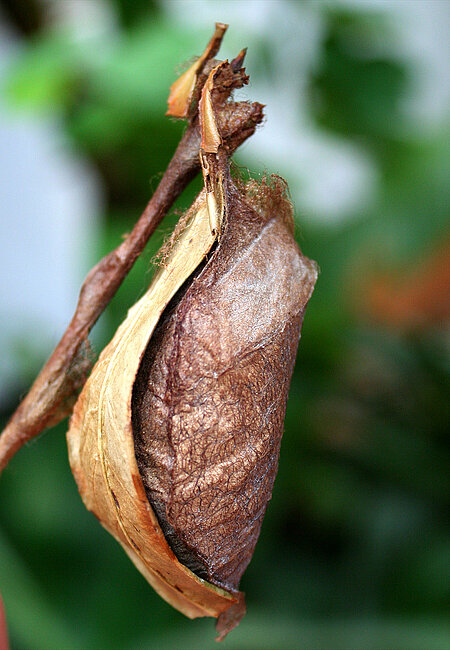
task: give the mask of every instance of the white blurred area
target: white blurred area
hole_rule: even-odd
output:
[[[65,141],[63,130],[56,117],[11,112],[0,97],[0,234],[2,249],[0,260],[1,295],[0,300],[0,404],[5,403],[14,383],[19,386],[36,369],[35,365],[48,355],[64,330],[74,310],[80,284],[88,268],[94,263],[92,247],[103,207],[101,188],[88,162],[76,156]],[[215,20],[231,24],[220,54],[229,58],[237,54],[243,46],[248,46],[247,68],[251,75],[251,86],[242,91],[244,97],[266,103],[266,123],[243,148],[239,158],[251,169],[253,165],[264,166],[288,179],[293,200],[302,221],[308,218],[332,228],[364,210],[377,188],[377,168],[363,148],[319,130],[312,122],[305,87],[311,72],[318,63],[324,30],[321,0],[297,4],[288,0],[163,0],[160,5],[169,19],[188,29],[210,33]],[[385,13],[391,21],[397,35],[396,42],[379,43],[380,53],[389,46],[389,54],[414,62],[415,77],[413,93],[404,99],[405,129],[421,137],[428,130],[438,127],[447,117],[449,98],[448,59],[449,3],[442,0],[334,0],[334,4],[350,7],[359,6]],[[97,38],[106,45],[116,34],[117,22],[110,5],[100,0],[45,0],[53,23],[69,29],[77,39]],[[0,82],[21,46],[19,38],[9,31],[0,14]],[[266,69],[259,39],[263,33],[275,58],[275,69]],[[29,339],[38,340],[39,349],[28,349],[25,343]],[[296,63],[294,76],[288,62],[294,59]],[[195,53],[186,52],[186,60]]]
[[[93,262],[92,242],[96,241],[99,217],[102,213],[102,197],[101,188],[87,162],[74,154],[65,140],[63,130],[57,117],[43,116],[12,111],[0,95],[0,239],[1,245],[0,268],[0,408],[7,404],[11,391],[29,381],[60,338],[72,316],[83,277]],[[0,21],[0,84],[20,47],[20,40]]]

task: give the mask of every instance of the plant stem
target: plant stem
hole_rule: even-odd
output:
[[[17,451],[27,442],[47,428],[56,424],[70,413],[78,392],[86,380],[90,365],[83,354],[89,332],[114,295],[154,231],[179,195],[200,170],[199,150],[200,136],[197,116],[189,124],[152,198],[126,240],[99,262],[88,274],[82,286],[74,315],[61,340],[37,377],[30,390],[13,415],[0,437],[0,473]],[[227,148],[231,153],[254,132],[257,125],[262,119],[262,106],[258,103],[225,104],[222,117],[222,137]]]

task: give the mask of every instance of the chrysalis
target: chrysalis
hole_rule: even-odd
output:
[[[316,264],[303,257],[294,239],[292,209],[283,180],[277,178],[244,184],[233,180],[215,109],[237,72],[226,62],[214,67],[204,87],[200,107],[202,134],[201,157],[205,186],[175,234],[149,290],[130,312],[97,363],[75,407],[68,436],[71,465],[85,504],[120,542],[143,575],[166,600],[189,617],[208,616],[218,617],[219,640],[237,623],[245,612],[243,595],[239,591],[239,581],[252,556],[276,475],[287,398],[304,312],[317,278]]]

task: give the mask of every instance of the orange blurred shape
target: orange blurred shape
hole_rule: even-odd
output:
[[[446,239],[436,247],[420,262],[414,265],[411,269],[395,275],[377,277],[369,283],[366,290],[365,307],[371,318],[379,323],[393,326],[399,329],[414,329],[426,327],[433,325],[442,325],[450,321],[450,237]]]
[[[0,650],[9,650],[9,646],[8,639],[6,623],[6,617],[2,599],[0,595]]]

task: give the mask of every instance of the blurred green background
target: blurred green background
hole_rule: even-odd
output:
[[[448,104],[449,73],[444,56],[450,4],[443,2],[158,2],[118,0],[55,2],[1,0],[0,19],[14,46],[2,66],[2,100],[9,110],[2,129],[21,120],[50,122],[58,132],[65,155],[82,161],[96,187],[92,221],[78,240],[77,284],[96,261],[117,245],[139,216],[179,140],[184,125],[164,117],[168,89],[185,62],[202,52],[216,19],[231,23],[221,54],[229,58],[248,44],[247,70],[253,81],[242,96],[267,103],[267,122],[236,156],[237,163],[257,177],[266,170],[285,176],[297,209],[297,236],[304,253],[318,261],[322,273],[307,311],[288,407],[279,473],[255,555],[240,585],[247,594],[248,615],[222,644],[227,649],[437,649],[450,647],[448,623],[450,549],[446,513],[448,506],[448,282]],[[189,621],[162,601],[144,581],[120,548],[83,507],[67,462],[64,422],[19,452],[0,479],[0,591],[4,600],[12,649],[74,649],[214,648],[212,619]],[[198,178],[179,200],[92,333],[97,354],[149,282],[152,256],[201,185]],[[9,417],[63,330],[44,332],[32,322],[7,345],[13,368],[3,386],[2,423]],[[23,193],[30,180],[18,171],[12,194]],[[45,266],[47,242],[33,240]],[[22,260],[25,280],[38,272]],[[17,279],[3,276],[22,298]],[[5,235],[0,243],[5,254],[12,246]],[[59,228],[61,213],[46,215]],[[12,254],[21,259],[21,238]],[[15,222],[14,205],[4,218]]]

